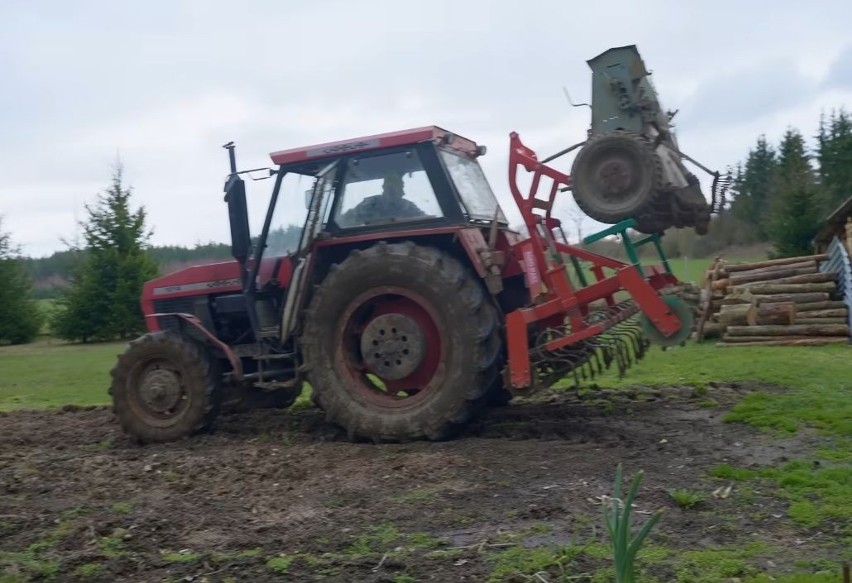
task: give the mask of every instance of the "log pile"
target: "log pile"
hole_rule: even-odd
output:
[[[737,264],[729,263],[717,257],[706,274],[702,288],[695,337],[699,341],[712,338],[720,339],[719,346],[739,346],[812,345],[849,342],[848,310],[845,304],[837,298],[837,274],[819,272],[819,263],[828,259],[827,255],[806,256]]]

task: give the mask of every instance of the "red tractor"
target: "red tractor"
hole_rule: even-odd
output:
[[[691,330],[690,312],[666,292],[679,282],[667,270],[626,264],[567,244],[551,209],[558,192],[570,188],[571,178],[542,163],[511,134],[509,184],[528,231],[526,238],[510,228],[477,160],[486,148],[439,127],[426,127],[272,153],[274,186],[261,233],[250,235],[245,184],[237,170],[233,144],[227,144],[231,168],[224,189],[229,213],[234,261],[191,267],[145,283],[142,304],[149,332],[131,343],[112,371],[111,393],[117,417],[125,432],[143,442],[170,441],[211,428],[223,405],[286,407],[293,403],[308,382],[313,402],[351,437],[382,441],[446,438],[489,404],[506,403],[514,394],[549,385],[569,374],[598,370],[615,362],[621,370],[643,355],[648,342],[633,317],[640,314],[646,332],[664,344],[681,343]],[[276,217],[296,202],[279,197],[283,178],[294,175],[310,182],[307,217],[298,250],[282,253],[269,248]],[[522,193],[516,180],[522,168],[533,185]]]

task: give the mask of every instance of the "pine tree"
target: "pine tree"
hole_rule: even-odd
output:
[[[852,195],[852,120],[847,112],[841,108],[839,112],[833,111],[827,124],[824,115],[821,117],[817,139],[818,143],[817,156],[819,167],[819,174],[823,192],[823,201],[822,210],[826,215]]]
[[[0,283],[0,342],[16,344],[28,343],[36,338],[43,322],[43,316],[35,302],[31,298],[31,282],[17,248],[12,244],[10,235],[2,230],[2,217],[0,217]]]
[[[119,164],[113,176],[111,187],[99,196],[96,206],[86,205],[88,221],[81,224],[85,241],[85,251],[72,279],[71,285],[60,300],[61,309],[57,313],[53,323],[54,332],[63,339],[84,341],[132,338],[144,330],[144,320],[140,304],[140,296],[144,282],[156,276],[157,266],[147,253],[148,243],[151,234],[145,227],[146,212],[142,207],[133,212],[130,207],[131,189],[122,185],[122,168]]]
[[[732,206],[732,210],[737,218],[754,227],[757,239],[764,241],[769,238],[769,225],[770,209],[777,190],[778,159],[774,150],[768,143],[763,134],[758,139],[754,149],[750,150],[744,168],[739,172],[735,183],[738,194]]]
[[[822,214],[821,209],[820,191],[816,182],[816,176],[810,164],[810,157],[806,151],[803,137],[797,130],[788,129],[779,145],[778,187],[771,215],[770,230],[771,240],[779,257],[802,255],[811,253],[811,241],[818,231]]]

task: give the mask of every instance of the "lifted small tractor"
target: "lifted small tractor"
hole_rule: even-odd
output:
[[[111,393],[117,417],[125,432],[143,442],[171,441],[212,427],[217,414],[226,405],[282,408],[292,404],[308,382],[313,402],[354,439],[381,441],[446,438],[489,404],[505,404],[514,395],[547,386],[568,375],[589,375],[615,364],[621,372],[643,355],[651,338],[665,346],[679,344],[691,333],[691,312],[669,291],[679,283],[668,269],[621,262],[567,243],[552,209],[557,194],[573,184],[570,177],[546,165],[512,133],[510,138],[509,187],[529,233],[525,237],[511,229],[477,161],[486,149],[460,135],[432,126],[271,153],[274,186],[260,234],[250,235],[245,184],[236,166],[234,144],[227,144],[231,168],[224,189],[229,213],[234,261],[192,267],[152,280],[144,286],[142,305],[150,332],[130,343],[112,371]],[[312,181],[307,216],[298,249],[283,254],[268,251],[276,214],[295,203],[279,197],[283,178],[294,174]],[[532,185],[522,190],[518,183],[522,175]]]

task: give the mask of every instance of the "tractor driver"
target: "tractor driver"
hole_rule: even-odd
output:
[[[356,226],[402,218],[413,218],[427,216],[416,204],[404,198],[405,194],[402,177],[394,171],[385,175],[381,194],[368,197],[363,200],[353,208],[343,214],[340,221],[342,225],[351,226]]]

